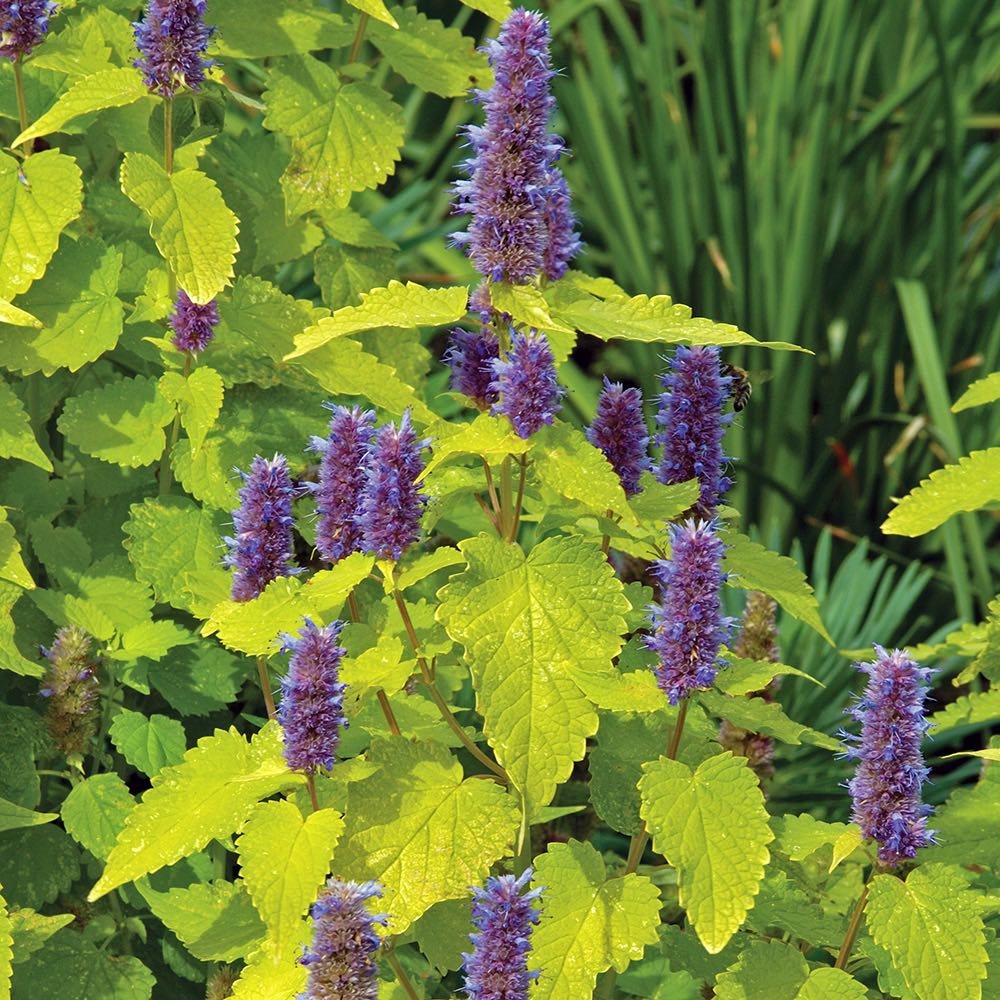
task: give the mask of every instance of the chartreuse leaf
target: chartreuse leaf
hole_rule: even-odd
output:
[[[680,901],[705,948],[712,954],[721,950],[740,927],[756,896],[770,855],[767,846],[773,839],[757,777],[744,760],[728,752],[706,759],[694,772],[681,762],[663,757],[646,765],[639,785],[642,798],[641,814],[651,834],[654,846],[678,871]]]
[[[532,934],[531,967],[541,969],[530,995],[538,1000],[578,1000],[592,995],[598,974],[610,968],[622,973],[630,962],[641,957],[645,946],[657,944],[660,906],[659,892],[648,878],[633,873],[608,879],[601,855],[589,844],[574,841],[550,844],[546,853],[536,858],[533,885],[545,887],[541,920]]]
[[[329,871],[334,849],[344,829],[344,823],[339,813],[328,807],[312,813],[305,819],[291,800],[261,802],[250,815],[237,845],[242,876],[254,905],[278,954],[293,955],[298,945],[302,920]]]
[[[1000,446],[970,453],[957,462],[935,471],[896,505],[882,525],[883,533],[913,537],[927,533],[942,524],[955,514],[979,510],[989,504],[1000,500]]]
[[[381,768],[374,776],[349,785],[345,833],[335,855],[334,869],[339,876],[362,881],[375,878],[386,887],[381,905],[390,916],[389,930],[399,934],[436,902],[467,896],[469,886],[481,884],[492,864],[510,853],[518,823],[517,801],[494,782],[463,778],[462,767],[446,747],[433,743],[415,743],[399,739],[374,742],[366,758]]]
[[[11,930],[13,941],[13,964],[22,963],[32,954],[40,949],[58,930],[74,921],[75,915],[71,913],[61,914],[51,916],[40,914],[28,907],[10,910]]]
[[[994,402],[1000,399],[1000,372],[995,372],[972,383],[951,407],[952,411],[956,413],[971,408]]]
[[[183,760],[186,747],[186,739],[183,727],[178,720],[158,714],[146,715],[123,708],[113,719],[108,734],[116,748],[128,762],[150,777],[157,775],[164,767],[179,765]]]
[[[311,209],[340,208],[347,206],[353,192],[379,186],[392,172],[400,154],[404,131],[402,110],[385,91],[364,81],[342,84],[336,72],[327,64],[307,55],[282,60],[271,72],[264,97],[267,107],[264,126],[289,137],[292,158],[281,179],[289,215],[295,217]]]
[[[713,690],[698,692],[698,700],[710,713],[728,721],[741,728],[773,737],[787,744],[796,745],[806,742],[829,750],[838,751],[842,746],[836,739],[793,720],[787,716],[776,702],[769,702],[762,698],[732,697]]]
[[[361,293],[361,304],[342,308],[295,336],[295,350],[285,356],[287,360],[309,353],[335,338],[378,327],[413,328],[423,326],[440,326],[459,320],[467,309],[468,289],[464,286],[430,289],[411,282],[390,281],[387,287]]]
[[[868,994],[864,986],[843,970],[829,967],[813,969],[808,978],[796,995],[796,1000],[866,1000]]]
[[[168,175],[157,162],[144,153],[126,153],[121,173],[122,191],[146,216],[150,224],[150,233],[181,287],[197,303],[210,303],[231,281],[235,256],[239,248],[237,242],[238,220],[226,205],[217,186],[209,177],[195,169],[184,169]]]
[[[198,850],[217,837],[226,837],[238,828],[261,798],[303,782],[303,776],[289,772],[281,757],[280,734],[276,726],[268,725],[249,742],[233,728],[203,738],[185,756],[182,764],[161,771],[156,782],[126,819],[126,826],[110,854],[105,870],[89,897],[96,900],[118,886],[169,865]]]
[[[10,984],[13,972],[13,926],[5,899],[0,893],[0,996],[7,1000],[10,996]]]
[[[14,458],[29,462],[49,472],[52,472],[52,464],[40,447],[32,430],[27,412],[20,400],[6,382],[0,379],[0,458]]]
[[[166,445],[166,439],[163,429],[174,417],[173,406],[159,393],[157,379],[145,376],[122,378],[68,400],[57,425],[69,442],[85,454],[113,464],[134,468],[153,463],[161,456]]]
[[[860,846],[863,839],[860,827],[853,823],[825,822],[804,813],[800,815],[787,814],[778,818],[778,847],[792,861],[803,861],[820,850],[831,847],[831,862],[829,868],[831,872]]]
[[[352,6],[363,13],[371,17],[388,25],[394,29],[398,28],[397,22],[389,12],[382,0],[349,0]]]
[[[81,172],[74,158],[54,150],[44,150],[22,162],[9,155],[0,153],[0,298],[7,299],[26,291],[32,282],[41,277],[57,248],[60,234],[67,224],[79,215],[82,205],[82,183]]]
[[[15,829],[46,824],[58,818],[58,814],[52,813],[40,813],[11,802],[4,798],[0,798],[0,832]]]
[[[224,388],[221,376],[208,366],[200,366],[185,378],[177,372],[166,372],[159,380],[160,393],[169,401],[177,406],[183,427],[191,442],[192,452],[198,453],[208,432],[214,424],[222,407]]]
[[[134,67],[120,67],[103,70],[78,80],[62,94],[53,106],[17,137],[12,145],[17,146],[41,136],[60,131],[73,120],[87,114],[105,109],[131,104],[148,93],[141,74]]]
[[[391,66],[409,82],[421,89],[445,97],[463,96],[472,86],[488,87],[489,69],[485,56],[475,50],[472,41],[456,29],[447,27],[439,21],[429,19],[412,8],[395,7],[391,15],[398,23],[400,29],[394,30],[381,24],[371,24],[368,29],[368,37],[383,54]]]
[[[922,1000],[977,1000],[981,995],[981,982],[987,975],[984,927],[977,896],[968,889],[966,880],[947,865],[931,863],[912,870],[904,881],[891,874],[878,875],[872,880],[866,910],[867,927],[876,944],[889,952],[893,966],[902,976],[907,986]]]
[[[719,1000],[795,1000],[801,987],[808,977],[809,968],[799,949],[779,941],[757,941],[744,950],[735,964],[718,976],[715,986],[715,997]]]
[[[92,775],[74,786],[62,804],[61,811],[64,827],[73,838],[97,858],[106,858],[124,827],[127,816],[135,806],[135,802],[121,778],[113,773]]]
[[[762,591],[776,601],[786,613],[810,626],[832,645],[833,641],[821,619],[817,599],[805,576],[794,561],[771,551],[741,534],[724,531],[723,536],[726,546],[724,568],[731,576],[727,582],[742,589]]]
[[[219,29],[217,44],[223,55],[241,58],[264,58],[329,48],[339,48],[351,41],[353,30],[340,15],[326,10],[317,0],[298,0],[294,6],[273,3],[269,0],[213,0],[211,20]]]
[[[575,537],[551,537],[537,544],[527,556],[516,546],[482,535],[459,544],[470,566],[440,590],[438,616],[452,639],[463,645],[474,676],[479,710],[484,718],[487,738],[524,800],[528,820],[551,801],[555,789],[585,752],[585,740],[597,730],[597,717],[585,693],[610,688],[620,677],[611,662],[621,648],[628,602],[621,584],[599,548]]]

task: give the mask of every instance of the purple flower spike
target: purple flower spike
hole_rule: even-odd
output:
[[[731,623],[721,612],[720,588],[725,578],[720,566],[725,547],[717,535],[714,523],[689,520],[682,525],[672,525],[670,529],[672,550],[670,560],[655,562],[653,571],[661,587],[661,603],[650,607],[652,632],[644,641],[648,648],[657,655],[659,662],[655,670],[660,687],[667,695],[670,704],[676,705],[693,691],[710,687],[718,671],[725,663],[719,656],[720,645],[727,640]]]
[[[381,944],[376,925],[386,925],[387,915],[372,915],[365,901],[382,896],[381,886],[376,882],[359,883],[330,879],[312,907],[313,940],[299,961],[308,968],[309,975],[305,992],[299,994],[298,1000],[378,1000],[377,964],[373,956]]]
[[[231,594],[232,601],[242,602],[255,599],[273,579],[298,572],[289,566],[293,554],[292,515],[293,490],[286,459],[279,454],[270,460],[255,456],[249,474],[236,470],[245,483],[239,492],[240,506],[233,514],[235,536],[224,539],[230,550],[224,562],[235,570]]]
[[[0,0],[0,57],[5,57],[13,62],[27,57],[43,39],[49,29],[49,19],[56,11],[59,5],[49,0]]]
[[[324,560],[333,563],[362,548],[362,537],[357,521],[363,482],[364,461],[375,429],[375,413],[370,410],[329,405],[332,415],[327,439],[313,438],[313,449],[322,456],[316,493],[318,520],[316,539],[317,549]]]
[[[642,471],[649,467],[647,449],[649,438],[643,413],[641,391],[636,388],[624,389],[621,383],[613,383],[605,377],[603,390],[599,399],[595,418],[587,433],[590,443],[601,450],[618,475],[625,493],[632,496],[640,491],[639,480]]]
[[[388,424],[379,429],[369,447],[365,465],[364,481],[359,510],[358,524],[362,533],[364,551],[375,553],[379,559],[399,560],[407,548],[420,537],[420,518],[428,499],[420,490],[416,481],[424,467],[420,452],[430,445],[430,441],[417,439],[407,410],[398,425]]]
[[[917,850],[934,842],[933,831],[926,828],[926,818],[934,810],[921,802],[921,788],[928,774],[921,752],[921,741],[929,726],[923,713],[930,672],[900,650],[889,652],[877,645],[875,663],[857,663],[856,667],[869,676],[865,693],[847,713],[862,724],[860,736],[842,733],[841,737],[857,745],[846,748],[846,756],[858,761],[856,775],[848,784],[854,803],[853,819],[860,825],[865,836],[878,842],[878,860],[888,867],[915,856]]]
[[[142,71],[149,91],[171,99],[183,86],[198,92],[205,77],[205,73],[214,63],[203,58],[215,29],[204,24],[203,20],[206,10],[206,0],[148,0],[145,20],[133,23],[135,40],[140,56],[133,64]]]
[[[452,332],[444,359],[451,369],[450,385],[453,390],[467,396],[480,410],[488,410],[500,399],[492,384],[493,362],[499,358],[499,342],[495,333],[486,325],[478,331],[470,331],[456,327]]]
[[[168,320],[170,327],[174,334],[172,341],[177,350],[188,353],[197,354],[203,351],[212,339],[220,319],[217,305],[215,301],[204,304],[194,303],[182,288],[177,294],[173,310]]]
[[[731,378],[722,374],[718,347],[681,347],[677,350],[671,362],[671,370],[663,375],[662,384],[665,390],[661,397],[657,421],[663,428],[656,441],[663,447],[663,455],[656,472],[658,480],[665,484],[679,483],[697,477],[701,485],[700,498],[692,508],[692,514],[706,520],[713,516],[720,498],[733,484],[722,470],[729,459],[722,451],[722,440],[725,429],[733,414],[723,414],[722,409],[727,397]]]
[[[545,219],[547,231],[547,244],[543,264],[544,273],[549,280],[556,280],[564,276],[568,268],[568,264],[581,248],[581,242],[576,226],[576,220],[571,209],[570,192],[565,177],[557,167],[552,167],[547,176],[547,199],[545,209]]]
[[[89,750],[97,729],[97,717],[100,703],[96,661],[91,653],[92,639],[86,631],[76,626],[66,626],[58,630],[51,647],[40,651],[50,662],[39,694],[47,700],[46,724],[57,747],[66,754],[85,754]]]
[[[485,106],[486,124],[466,129],[473,155],[463,164],[471,179],[457,182],[455,211],[473,216],[468,231],[452,235],[454,244],[464,246],[480,273],[496,281],[525,282],[542,270],[547,242],[546,211],[548,172],[562,150],[562,141],[547,132],[554,101],[548,87],[553,75],[549,57],[550,33],[545,17],[519,8],[508,17],[497,38],[485,46],[496,81],[490,90],[475,93]]]
[[[483,889],[473,888],[474,902],[471,916],[479,931],[470,935],[474,949],[472,953],[463,955],[466,976],[465,991],[469,1000],[527,1000],[530,983],[539,975],[538,970],[529,971],[527,955],[531,949],[530,938],[533,925],[539,921],[539,913],[531,904],[542,895],[539,888],[522,893],[533,873],[529,867],[519,878],[509,875],[490,877]]]
[[[345,651],[337,642],[344,622],[336,621],[325,627],[319,627],[307,618],[297,636],[283,635],[283,651],[292,653],[288,674],[281,681],[282,699],[278,711],[278,720],[284,732],[284,757],[290,769],[312,773],[321,768],[329,769],[333,767],[341,729],[347,725],[343,710],[344,684],[339,681],[339,666]]]
[[[504,358],[499,358],[493,362],[493,380],[490,388],[499,395],[499,401],[492,406],[492,414],[507,416],[519,437],[526,439],[546,424],[552,424],[556,413],[560,410],[559,400],[564,392],[557,382],[554,358],[545,335],[532,331],[526,334],[512,333],[511,349]]]

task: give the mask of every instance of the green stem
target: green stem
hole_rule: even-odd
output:
[[[419,995],[392,950],[388,950],[385,954],[386,960],[396,977],[400,985],[410,1000],[420,1000]]]
[[[22,60],[20,56],[14,63],[15,89],[20,128],[22,133],[29,127],[29,123],[26,104],[22,70]],[[24,147],[24,154],[26,158],[32,154],[34,146],[34,139],[27,141]]]
[[[259,655],[256,659],[259,682],[267,711],[268,716],[271,721],[276,720],[276,709],[270,682],[268,670],[265,657]]]
[[[181,426],[181,419],[179,410],[174,416],[169,437],[160,461],[159,474],[159,495],[165,496],[170,494],[173,484],[173,477],[171,461],[171,455],[173,448],[178,443]],[[189,352],[185,352],[183,375],[185,380],[189,377],[193,363],[193,355]]]
[[[356,61],[360,51],[369,19],[369,15],[362,13],[359,19],[357,28],[348,57],[347,63],[351,64]]]
[[[852,913],[845,937],[835,964],[835,968],[845,970],[863,919],[871,881],[877,870],[874,865]]]

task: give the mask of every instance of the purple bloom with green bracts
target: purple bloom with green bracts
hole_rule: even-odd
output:
[[[215,28],[205,25],[206,0],[148,0],[144,21],[133,23],[134,36],[140,56],[133,64],[142,71],[149,91],[170,99],[185,86],[197,92],[205,79],[205,72],[214,63],[203,58]]]
[[[383,914],[372,914],[366,904],[368,900],[382,896],[382,887],[375,881],[360,883],[330,879],[312,907],[313,938],[311,945],[298,961],[309,969],[306,990],[298,995],[298,1000],[378,1000],[377,964],[374,955],[381,943],[375,926],[386,924],[388,917]]]
[[[255,456],[249,474],[236,469],[244,484],[239,492],[240,506],[233,514],[234,536],[223,539],[230,549],[224,562],[235,570],[230,598],[240,603],[256,598],[272,580],[298,572],[290,566],[293,553],[292,504],[294,493],[285,456],[276,455],[270,460]]]
[[[544,425],[553,423],[563,391],[558,384],[553,354],[544,335],[533,330],[525,334],[512,332],[511,347],[506,355],[493,361],[493,379],[489,388],[500,397],[490,411],[495,415],[507,416],[519,437],[527,439]]]
[[[318,485],[315,490],[318,519],[316,547],[324,560],[333,563],[362,548],[362,534],[357,522],[363,483],[364,462],[375,428],[375,413],[369,410],[327,404],[332,413],[327,438],[313,438],[312,447],[321,457]]]
[[[650,606],[652,633],[643,640],[659,661],[655,669],[659,685],[672,705],[676,705],[693,691],[710,687],[718,671],[725,664],[718,652],[730,633],[731,620],[722,615],[720,589],[726,577],[721,568],[724,546],[716,532],[714,522],[688,520],[685,524],[670,525],[671,557],[654,564],[653,572],[661,588],[661,603]]]
[[[177,294],[172,312],[168,321],[174,335],[172,341],[177,350],[192,354],[198,354],[206,348],[214,336],[215,328],[220,322],[218,307],[215,301],[203,304],[194,303],[182,288]]]
[[[485,324],[479,331],[469,331],[459,327],[452,331],[444,360],[451,370],[450,384],[453,391],[466,395],[480,410],[487,410],[497,402],[499,397],[492,385],[493,362],[499,358],[499,343],[497,335]]]
[[[27,57],[43,39],[49,29],[49,18],[58,10],[58,4],[49,0],[0,0],[0,57],[5,57],[13,62]]]
[[[469,1000],[527,1000],[530,983],[540,974],[528,968],[528,953],[531,949],[530,937],[533,926],[539,921],[539,913],[532,904],[543,894],[540,888],[523,892],[534,872],[529,868],[517,879],[511,874],[488,878],[485,888],[473,888],[474,900],[472,918],[479,931],[470,935],[474,951],[463,955],[465,974],[465,991]]]
[[[389,423],[379,429],[370,443],[365,461],[364,480],[359,506],[358,525],[361,531],[363,551],[374,553],[380,559],[399,560],[408,547],[419,539],[420,520],[428,499],[419,489],[417,480],[425,467],[420,452],[430,445],[430,439],[417,439],[408,411],[403,414],[398,426]]]
[[[661,382],[666,391],[661,395],[659,412],[656,418],[662,429],[656,441],[664,450],[656,472],[658,480],[665,484],[677,484],[697,477],[701,486],[700,498],[692,508],[692,514],[702,519],[713,516],[720,498],[732,485],[732,480],[723,473],[728,458],[721,449],[724,432],[733,415],[722,413],[732,379],[722,374],[718,347],[681,347],[677,350]]]
[[[547,233],[547,242],[543,263],[544,273],[551,282],[564,276],[571,260],[581,248],[581,241],[576,226],[576,220],[572,211],[569,187],[563,174],[557,167],[552,167],[548,173],[546,183],[547,194],[545,208],[545,218]]]
[[[587,433],[590,443],[601,450],[618,475],[625,493],[631,496],[640,491],[639,481],[642,471],[650,467],[647,451],[649,437],[642,407],[642,395],[638,388],[623,388],[622,383],[613,383],[605,376],[604,386],[598,402],[595,418]]]
[[[339,667],[346,650],[337,643],[344,622],[336,621],[322,628],[307,618],[297,636],[283,635],[283,651],[291,653],[289,671],[281,681],[282,697],[277,716],[284,733],[283,755],[290,769],[313,773],[321,768],[329,769],[333,767],[341,729],[347,726],[343,708],[344,684],[339,681]]]
[[[921,666],[900,649],[889,652],[877,645],[875,662],[855,664],[869,679],[865,692],[847,713],[862,724],[860,736],[841,732],[845,740],[856,745],[845,749],[845,756],[858,762],[855,776],[848,784],[854,803],[853,819],[861,828],[865,837],[877,841],[879,861],[890,867],[915,856],[917,850],[934,842],[933,832],[925,826],[933,807],[922,803],[921,790],[928,773],[921,751],[921,741],[929,727],[923,710],[931,671]]]

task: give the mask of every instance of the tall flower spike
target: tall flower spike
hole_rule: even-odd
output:
[[[929,726],[924,715],[924,704],[931,670],[922,667],[902,650],[888,652],[876,644],[874,663],[857,663],[856,667],[868,675],[866,691],[847,713],[862,724],[860,736],[842,733],[842,738],[856,745],[846,748],[846,755],[858,762],[855,776],[848,784],[854,803],[853,819],[860,825],[865,836],[878,842],[878,858],[885,866],[893,866],[916,855],[916,850],[933,842],[933,832],[927,829],[926,818],[934,810],[921,802],[921,788],[928,774],[921,752],[921,741]]]
[[[499,343],[497,335],[486,324],[478,331],[470,331],[456,327],[452,332],[444,359],[451,369],[450,383],[452,390],[467,396],[480,410],[489,410],[498,400],[498,394],[492,387],[493,362],[499,358]]]
[[[43,39],[49,29],[49,18],[56,12],[58,5],[50,0],[0,0],[0,57],[5,57],[12,62],[30,55],[32,51]]]
[[[650,466],[647,451],[649,436],[643,412],[641,391],[636,388],[624,389],[621,383],[613,383],[605,376],[603,389],[599,399],[595,418],[587,433],[590,443],[601,450],[618,475],[625,493],[631,496],[640,491],[639,481],[642,471]]]
[[[500,397],[490,411],[495,415],[506,415],[518,435],[525,440],[546,424],[552,424],[556,413],[560,410],[559,401],[563,392],[558,384],[553,354],[544,335],[534,330],[526,334],[512,333],[511,348],[507,355],[493,361],[493,380],[489,387]]]
[[[547,176],[545,215],[547,234],[547,243],[543,264],[544,273],[550,281],[564,277],[570,261],[580,249],[581,243],[571,205],[569,188],[563,173],[556,167],[552,167]]]
[[[292,653],[288,673],[281,681],[282,699],[278,711],[278,720],[284,732],[283,755],[290,769],[312,773],[321,768],[329,769],[333,767],[341,729],[347,726],[343,709],[344,684],[339,681],[340,662],[346,650],[337,643],[344,622],[336,621],[325,627],[319,627],[307,618],[297,636],[285,635],[283,651]]]
[[[541,897],[541,888],[523,892],[533,873],[529,867],[519,878],[509,875],[489,877],[484,888],[473,888],[474,902],[471,916],[479,931],[470,935],[474,951],[463,955],[465,972],[465,991],[469,1000],[527,1000],[530,983],[540,974],[528,968],[528,953],[531,949],[530,938],[533,925],[539,921],[539,913],[532,904]]]
[[[205,77],[205,72],[214,63],[203,58],[215,28],[205,25],[206,0],[148,0],[144,21],[133,23],[134,36],[140,55],[133,64],[142,71],[149,91],[171,99],[183,86],[198,91]]]
[[[67,626],[59,629],[51,648],[41,650],[49,664],[40,693],[48,702],[46,717],[47,726],[57,747],[65,753],[86,754],[96,732],[99,703],[99,682],[96,675],[97,663],[91,652],[92,640],[87,632],[76,626]]]
[[[494,85],[487,91],[476,92],[485,107],[485,124],[466,129],[473,155],[463,164],[471,178],[455,184],[455,211],[473,216],[468,231],[452,235],[454,244],[465,246],[479,273],[494,280],[524,283],[542,270],[548,238],[545,214],[548,172],[562,150],[562,141],[546,132],[554,103],[548,84],[554,74],[550,67],[548,22],[542,15],[519,8],[508,17],[500,32],[485,48],[494,72]]]
[[[665,484],[679,483],[696,477],[701,483],[700,498],[692,508],[693,516],[707,519],[713,516],[720,498],[733,483],[722,471],[729,458],[723,453],[722,440],[725,429],[733,414],[723,414],[722,409],[727,397],[731,378],[722,374],[718,347],[681,347],[676,350],[669,370],[662,378],[663,389],[657,421],[663,428],[656,441],[664,450],[656,472],[658,480]]]
[[[314,438],[312,444],[314,450],[321,455],[318,486],[316,490],[318,521],[316,540],[317,549],[324,560],[333,563],[362,548],[362,536],[357,521],[363,483],[364,461],[375,429],[375,415],[373,411],[326,404],[332,412],[327,439]]]
[[[369,447],[365,462],[364,481],[360,502],[358,524],[361,530],[363,551],[374,553],[380,559],[399,560],[407,548],[419,538],[421,517],[428,498],[420,491],[416,481],[425,466],[421,458],[421,451],[430,445],[429,439],[417,439],[407,410],[397,426],[389,423],[378,430]]]
[[[726,577],[720,568],[725,546],[715,532],[715,523],[689,520],[682,525],[672,525],[670,529],[672,550],[670,560],[656,562],[653,571],[661,587],[661,603],[650,607],[652,632],[644,641],[648,648],[657,655],[659,662],[655,669],[659,685],[672,705],[676,705],[693,691],[710,687],[724,662],[719,655],[720,646],[727,640],[731,623],[721,612],[720,588]]]
[[[307,967],[309,975],[305,992],[299,994],[299,1000],[378,1000],[377,965],[374,956],[381,942],[375,927],[387,923],[387,915],[372,915],[366,904],[367,900],[381,896],[381,885],[372,881],[360,883],[330,879],[312,907],[313,940],[299,961]]]
[[[292,515],[293,490],[286,459],[279,454],[269,461],[259,456],[254,458],[249,474],[237,471],[245,483],[239,492],[240,506],[233,514],[234,536],[223,539],[230,549],[225,558],[226,565],[235,569],[231,595],[233,601],[241,602],[255,599],[272,580],[298,572],[289,566],[293,554]]]
[[[194,303],[182,288],[177,294],[172,312],[168,321],[174,335],[172,341],[177,350],[188,353],[197,354],[203,351],[212,339],[220,319],[217,305],[215,301],[204,304]]]

